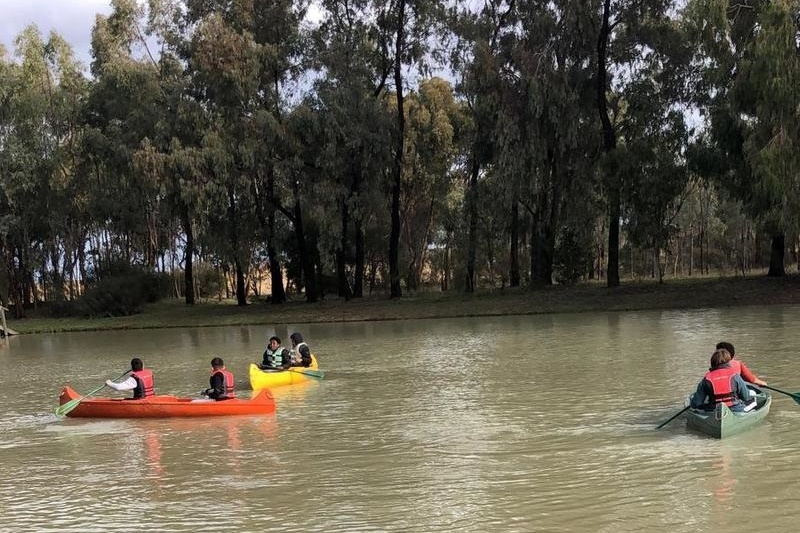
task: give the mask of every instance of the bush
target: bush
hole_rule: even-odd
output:
[[[580,280],[582,276],[588,272],[591,265],[591,258],[586,251],[591,249],[591,243],[586,235],[580,235],[573,231],[569,230],[565,232],[556,246],[554,262],[556,281],[560,284],[571,285]]]
[[[138,271],[104,277],[92,285],[74,304],[75,314],[88,317],[109,316],[126,316],[138,313],[145,303],[153,303],[170,294],[172,289],[169,275],[162,273],[158,274]]]

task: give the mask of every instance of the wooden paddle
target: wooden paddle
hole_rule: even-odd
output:
[[[77,407],[81,401],[95,394],[107,386],[105,383],[103,385],[78,398],[61,405],[54,411],[57,416],[65,416]],[[132,371],[130,369],[112,381],[117,381],[124,377]]]
[[[768,389],[784,394],[793,398],[796,403],[800,404],[800,393],[791,393],[771,386],[765,385],[758,386],[764,388]]]
[[[670,422],[682,414],[690,408],[689,404],[687,406],[664,422],[657,426],[655,429],[659,429],[663,427]]]

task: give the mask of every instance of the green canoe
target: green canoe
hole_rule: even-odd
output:
[[[748,412],[733,412],[724,404],[717,404],[714,410],[690,409],[686,411],[687,427],[715,438],[723,439],[747,430],[761,422],[769,413],[772,400],[771,394],[752,385],[747,386],[756,392],[756,407]]]

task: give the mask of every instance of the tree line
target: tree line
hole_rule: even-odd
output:
[[[395,297],[427,287],[472,292],[481,288],[536,286],[596,279],[616,288],[622,278],[680,276],[765,269],[779,277],[798,256],[800,220],[800,5],[798,1],[644,0],[317,0],[112,0],[112,14],[95,18],[88,73],[61,36],[28,27],[17,36],[14,55],[0,49],[0,297],[21,315],[30,305],[76,301],[93,285],[130,271],[167,276],[167,288],[188,303],[226,291],[242,306],[268,284],[270,301],[279,304],[298,293],[311,303],[331,292],[348,299],[378,292]]]

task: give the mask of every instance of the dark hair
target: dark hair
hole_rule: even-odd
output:
[[[722,349],[728,351],[732,359],[735,355],[735,349],[733,345],[731,343],[723,341],[718,343],[715,348],[718,350]]]
[[[269,340],[270,343],[274,340],[278,342],[278,344],[281,344],[281,340],[280,338],[276,336],[271,336]]]
[[[131,361],[131,369],[134,371],[141,371],[143,368],[143,363],[141,359],[137,357],[138,358],[133,358]]]
[[[710,364],[712,368],[730,362],[731,358],[730,354],[727,350],[723,349],[717,349],[712,355],[710,360]]]
[[[295,345],[300,343],[303,342],[303,338],[301,334],[299,332],[295,332],[290,335],[291,342],[292,341]]]
[[[224,364],[223,360],[219,356],[215,356],[211,361],[211,366],[215,368],[221,367],[225,365]]]

